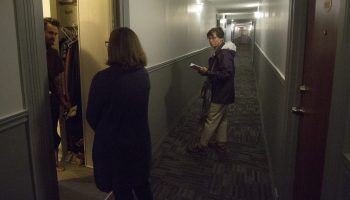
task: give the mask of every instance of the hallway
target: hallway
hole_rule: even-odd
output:
[[[183,118],[179,122],[177,127],[166,137],[157,151],[159,154],[154,155],[154,160],[151,181],[155,199],[160,200],[181,200],[179,199],[198,200],[214,199],[221,200],[236,200],[240,199],[245,200],[272,199],[268,167],[263,138],[261,131],[261,125],[260,116],[254,72],[251,63],[251,48],[246,45],[241,45],[237,47],[235,85],[236,83],[236,103],[230,107],[229,117],[229,135],[228,150],[226,154],[219,155],[212,149],[205,153],[193,155],[186,153],[186,146],[198,138],[199,136],[196,130],[200,107],[200,100],[194,103]]]
[[[261,122],[254,74],[251,63],[251,47],[246,45],[237,45],[235,82],[236,86],[236,103],[230,107],[229,117],[228,151],[224,154],[219,154],[210,148],[208,152],[193,155],[186,152],[186,146],[198,138],[197,125],[201,103],[200,98],[189,108],[187,114],[183,116],[176,127],[164,140],[153,156],[153,166],[151,174],[151,182],[155,200],[267,200],[272,199],[271,188],[267,158],[265,152],[265,146],[261,132]],[[71,173],[63,172],[59,173],[60,180],[59,184],[61,200],[71,200],[82,197],[92,200],[101,198],[105,195],[97,190],[94,184],[92,170],[84,167]],[[77,178],[81,172],[81,178]]]
[[[127,0],[123,1],[35,0],[2,0],[0,8],[1,18],[0,22],[4,27],[0,41],[4,47],[0,56],[1,62],[0,111],[0,155],[2,159],[0,193],[0,199],[17,200],[60,200],[82,199],[87,200],[104,199],[106,194],[98,191],[94,183],[91,156],[94,133],[87,123],[83,111],[85,167],[66,164],[66,171],[59,173],[57,182],[52,145],[50,115],[50,104],[46,52],[43,27],[43,16],[59,18],[64,27],[79,30],[79,52],[81,64],[81,93],[82,107],[86,107],[90,85],[93,75],[106,67],[106,42],[111,29],[122,26],[132,28],[137,34],[147,56],[147,67],[152,87],[149,99],[149,123],[154,153],[151,181],[156,200],[173,199],[279,199],[283,200],[306,199],[339,200],[350,199],[350,61],[350,0],[307,1],[287,0],[207,0],[187,1]],[[190,62],[205,66],[211,53],[206,35],[207,31],[216,26],[225,27],[225,40],[241,38],[243,42],[250,36],[254,52],[247,46],[238,45],[236,60],[236,102],[230,109],[229,147],[226,155],[219,155],[211,149],[205,154],[191,155],[186,152],[187,145],[198,139],[197,124],[201,103],[198,95],[203,78],[188,68]]]

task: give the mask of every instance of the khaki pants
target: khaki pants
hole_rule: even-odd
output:
[[[209,141],[212,136],[216,133],[216,141],[220,143],[224,143],[227,142],[227,111],[228,105],[219,104],[211,103],[209,109],[208,115],[205,122],[204,126],[201,132],[200,144],[204,146],[207,146]]]

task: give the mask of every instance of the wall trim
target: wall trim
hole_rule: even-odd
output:
[[[270,60],[266,53],[265,53],[259,45],[260,44],[256,43],[255,44],[259,50],[264,56],[266,58],[273,68],[275,73],[279,79],[282,84],[284,85],[285,80],[285,76],[272,61],[273,60]]]
[[[195,56],[204,52],[210,49],[210,47],[206,47],[201,49],[193,51],[184,55],[179,56],[161,63],[156,64],[149,66],[148,66],[145,68],[149,71],[147,72],[153,72],[161,69],[165,67],[167,67],[177,62],[179,62],[188,58],[191,57]]]
[[[18,126],[18,125],[26,123],[28,120],[28,112],[27,110],[23,110],[16,113],[0,118],[0,133],[11,128]]]

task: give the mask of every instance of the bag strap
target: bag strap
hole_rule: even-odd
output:
[[[214,61],[212,65],[212,69],[211,67],[210,72],[214,72],[213,71],[216,65],[217,60],[216,57],[215,59],[216,55],[213,56]]]

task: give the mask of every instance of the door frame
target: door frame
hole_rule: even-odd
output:
[[[32,182],[34,190],[33,195],[35,199],[48,199],[59,200],[58,186],[55,165],[55,160],[53,152],[53,142],[51,134],[47,134],[51,131],[51,121],[49,116],[50,110],[48,88],[48,80],[45,43],[44,38],[44,27],[43,18],[42,1],[29,0],[18,0],[14,2],[16,19],[17,37],[19,53],[19,59],[24,100],[24,104],[28,114],[28,120],[26,126],[26,132],[29,149]]]
[[[301,0],[290,0],[290,9],[287,51],[286,83],[287,92],[285,112],[286,113],[285,130],[287,140],[285,143],[285,157],[286,159],[284,164],[285,184],[283,188],[281,188],[280,194],[282,194],[281,199],[292,200],[293,198],[294,186],[293,188],[295,171],[296,154],[298,135],[299,117],[291,113],[292,106],[298,105],[300,101],[300,96],[299,87],[302,82],[306,36],[307,20],[307,1]]]
[[[129,0],[112,0],[113,8],[113,9],[115,12],[113,12],[113,22],[114,28],[119,27],[130,27],[130,23],[129,6]],[[119,12],[117,14],[116,10],[117,11]]]
[[[53,145],[51,135],[47,134],[51,129],[51,123],[49,115],[50,111],[48,88],[48,80],[44,37],[43,16],[43,9],[42,1],[30,0],[18,0],[14,2],[14,6],[16,21],[17,37],[19,53],[19,59],[25,111],[28,117],[26,124],[26,132],[28,140],[31,170],[31,174],[33,186],[33,197],[36,199],[46,199],[59,200],[58,184],[55,166],[55,160],[53,152]],[[114,19],[118,19],[116,10],[118,3],[120,3],[118,18],[122,16],[121,26],[129,26],[129,0],[110,0],[114,3],[113,8],[113,13]],[[115,26],[116,21],[112,22]]]

